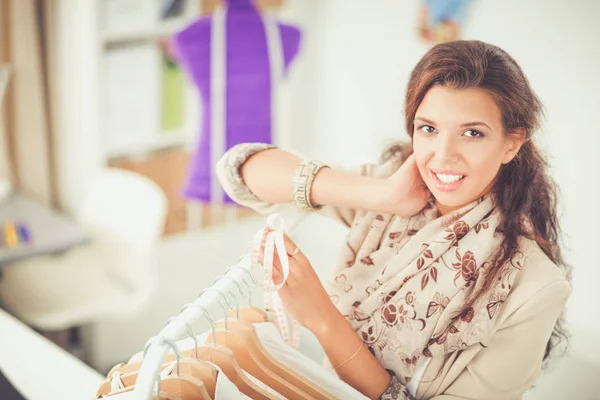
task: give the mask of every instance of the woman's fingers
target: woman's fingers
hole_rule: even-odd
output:
[[[301,270],[297,270],[295,274],[293,269],[297,268],[307,261],[305,256],[298,248],[292,239],[285,235],[283,236],[284,242],[285,252],[288,253],[281,256],[286,257],[290,268],[288,280],[294,281],[298,278],[294,275],[298,273],[302,274]],[[283,281],[283,268],[275,246],[273,249],[273,283],[277,285]],[[264,261],[265,251],[265,237],[263,237],[260,248],[259,255],[261,263]]]
[[[273,270],[276,271],[281,274],[283,271],[279,259],[276,255],[275,248],[273,251]],[[261,246],[259,253],[259,259],[261,263],[261,265],[264,261],[265,253],[265,245],[264,242]]]
[[[273,261],[272,276],[272,280],[275,285],[279,285],[283,280],[283,278],[282,269],[277,257],[276,257],[274,253]],[[265,247],[263,242],[260,248],[259,255],[259,259],[261,263],[263,262],[264,258]]]
[[[293,240],[286,235],[284,235],[284,242],[286,250],[287,253],[290,258],[291,262],[296,261],[302,261],[306,258],[302,252],[297,246]]]
[[[272,274],[272,280],[275,285],[278,285],[282,283],[283,281],[283,275],[275,268],[274,267]]]

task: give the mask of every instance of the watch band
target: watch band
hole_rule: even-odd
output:
[[[296,169],[294,176],[292,179],[292,193],[291,197],[292,203],[301,210],[310,211],[318,210],[322,208],[322,206],[316,206],[310,203],[310,196],[314,179],[317,173],[324,167],[328,167],[327,165],[315,160],[303,160]]]

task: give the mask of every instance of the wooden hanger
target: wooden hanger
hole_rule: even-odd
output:
[[[228,329],[215,329],[215,331],[208,336],[206,344],[213,340],[218,344],[226,347],[231,350],[242,369],[284,397],[290,399],[314,399],[314,398],[277,375],[268,368],[260,359],[256,354],[257,348],[241,333]]]
[[[212,400],[203,384],[199,379],[187,376],[170,376],[161,380],[161,391],[164,390],[169,393],[173,393],[181,396],[181,400]]]
[[[202,382],[210,398],[214,398],[215,394],[216,386],[217,371],[211,364],[192,358],[183,358],[178,361],[179,365],[179,375],[191,377],[198,379]],[[135,385],[137,381],[139,372],[139,368],[130,372],[124,372],[117,368],[114,372],[121,372],[120,380],[125,387],[131,387]],[[109,394],[111,391],[113,374],[101,385],[97,392],[97,396]],[[166,363],[160,368],[170,367],[171,363]]]
[[[195,378],[184,376],[171,376],[160,379],[160,394],[158,399],[154,393],[153,399],[162,400],[211,400],[211,398],[208,394],[201,381]],[[123,393],[134,391],[134,386],[131,386],[96,398],[98,399],[115,397]]]
[[[211,341],[215,344],[223,345],[231,350],[242,369],[250,374],[286,398],[295,399],[312,399],[314,398],[279,376],[272,371],[260,360],[267,356],[261,357],[255,353],[262,350],[252,341],[253,338],[241,331],[229,329],[215,329],[216,325],[208,312],[200,305],[193,303],[203,309],[206,317],[211,324],[212,330],[204,342],[209,344]],[[231,307],[226,297],[221,291],[214,287],[210,287],[201,291],[199,298],[205,291],[214,290],[222,297],[227,308],[220,302],[217,302],[223,311],[224,316],[227,316],[228,308],[232,308]]]
[[[232,383],[234,383],[239,390],[247,396],[253,399],[264,400],[270,400],[275,398],[271,393],[255,384],[246,374],[242,369],[236,360],[233,353],[229,348],[212,343],[207,343],[199,344],[192,328],[188,324],[188,332],[194,340],[196,347],[182,352],[182,356],[189,358],[194,357],[198,359],[208,361],[218,366]],[[142,363],[133,363],[129,364],[121,363],[114,366],[109,373],[109,376],[116,371],[123,373],[138,371]],[[182,311],[191,306],[199,307],[203,312],[213,329],[214,329],[214,322],[205,308],[195,303],[185,305]],[[166,356],[165,361],[171,361],[176,359],[176,354],[171,353]]]
[[[206,362],[191,358],[184,358],[178,348],[177,344],[169,338],[165,337],[154,337],[149,340],[144,349],[144,357],[151,345],[157,342],[168,344],[176,355],[176,361],[167,364],[163,364],[163,370],[159,372],[159,385],[158,392],[164,391],[181,396],[181,400],[212,400],[208,392],[206,386],[212,391],[212,397],[215,394],[217,370],[214,366]],[[133,388],[137,381],[139,371],[135,371],[126,376],[121,377],[122,382],[126,387],[129,383]],[[101,386],[101,389],[105,388],[106,383]],[[167,387],[162,383],[167,382]],[[176,373],[175,377],[172,372]]]
[[[321,396],[317,387],[295,373],[291,371],[272,358],[261,344],[252,324],[233,319],[229,322],[227,316],[231,306],[223,293],[214,287],[210,287],[201,291],[200,296],[206,291],[215,290],[223,299],[227,309],[219,302],[225,316],[225,322],[217,322],[215,327],[220,329],[213,330],[212,334],[216,336],[216,342],[231,349],[242,368],[287,398],[294,398],[326,399],[331,398]],[[212,339],[209,334],[207,342]],[[228,278],[225,274],[223,277]]]
[[[208,344],[202,344],[193,349],[182,351],[183,357],[195,357],[196,351],[199,359],[208,361],[218,366],[232,383],[244,394],[252,399],[265,400],[270,400],[274,398],[271,394],[259,387],[248,378],[237,362],[232,351],[230,349],[223,346]],[[134,363],[132,364],[121,364],[111,372],[118,371],[124,373],[138,371],[142,363]],[[164,361],[172,361],[176,360],[176,354],[168,354]]]
[[[152,400],[182,400],[181,397],[176,395],[161,391],[159,397],[155,394],[152,395]],[[122,394],[129,392],[132,392],[134,388],[130,387],[131,388],[126,388],[121,390],[110,393],[110,394],[99,397],[97,397],[97,399],[104,398],[110,398],[117,397]]]
[[[127,365],[126,363],[122,362],[121,362],[117,364],[110,369],[106,376],[106,378],[110,378],[113,374],[114,372],[119,371],[121,367]],[[133,372],[132,370],[131,372]]]
[[[272,400],[276,398],[273,394],[260,387],[248,378],[247,374],[238,363],[231,349],[223,346],[210,344],[204,344],[197,347],[198,354],[200,358],[212,362],[220,367],[225,374],[238,389],[247,396],[253,399]]]
[[[247,322],[234,319],[228,319],[227,324],[229,329],[244,337],[261,363],[267,367],[272,372],[292,385],[316,399],[323,400],[334,400],[334,396],[286,366],[270,355],[268,351],[265,349],[260,340],[253,325]],[[219,321],[215,324],[217,329],[225,329],[225,321]]]
[[[246,285],[248,293],[245,296],[238,281],[230,277],[227,273],[229,270],[238,269],[246,273],[255,284],[257,283],[249,270],[238,265],[237,265],[226,270],[225,274],[214,281],[216,282],[222,279],[229,279],[236,285],[242,298],[247,297],[249,305],[241,308],[237,305],[235,310],[230,310],[228,313],[228,317],[234,318],[251,323],[269,322],[269,318],[266,311],[257,307],[252,306],[251,293],[252,289],[246,280],[242,278],[242,282]]]
[[[216,326],[212,318],[206,309],[200,305],[193,303],[191,304],[200,307],[211,325],[211,331],[205,340],[205,344],[221,345],[230,349],[241,368],[258,380],[286,398],[293,399],[313,399],[308,394],[300,390],[276,375],[265,366],[255,354],[256,348],[243,333],[227,329],[216,329]],[[215,288],[209,288],[202,291],[199,296],[204,292],[210,290],[215,290],[221,295],[228,307],[229,304],[224,294]],[[228,310],[219,302],[226,316]]]
[[[326,391],[287,367],[271,356],[261,343],[253,324],[246,321],[228,318],[228,316],[231,312],[235,313],[237,309],[228,311],[224,309],[226,317],[225,322],[219,321],[216,325],[217,328],[228,329],[242,336],[249,345],[253,354],[255,354],[261,363],[278,376],[301,391],[306,393],[313,398],[320,400],[332,400],[336,398]],[[229,279],[236,284],[241,296],[243,296],[242,290],[237,281],[227,275],[223,275],[214,282],[223,279]],[[208,290],[216,290],[221,296],[230,310],[231,306],[222,292],[215,288],[211,287],[202,291],[199,295]]]
[[[242,307],[238,309],[228,311],[228,317],[233,318],[253,324],[256,323],[260,323],[269,322],[268,315],[266,311],[256,307],[250,306],[246,307]]]

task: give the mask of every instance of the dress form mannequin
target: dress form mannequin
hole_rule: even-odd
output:
[[[222,191],[213,172],[216,161],[226,150],[239,143],[246,142],[273,142],[273,86],[285,73],[298,52],[300,41],[300,31],[292,26],[276,22],[269,17],[260,14],[250,0],[225,0],[226,10],[217,9],[213,15],[198,19],[175,36],[174,43],[176,57],[185,72],[198,89],[203,105],[202,127],[197,145],[189,166],[187,181],[183,190],[185,198],[201,202],[217,204],[231,201]]]

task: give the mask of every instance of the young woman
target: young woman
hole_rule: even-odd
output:
[[[290,275],[279,293],[289,313],[317,336],[338,376],[371,399],[520,399],[533,382],[554,347],[561,340],[560,317],[570,292],[568,276],[558,243],[560,232],[557,218],[555,186],[549,177],[546,162],[531,138],[538,127],[542,107],[517,63],[502,49],[479,41],[457,41],[435,46],[419,62],[410,77],[406,98],[406,128],[412,144],[391,146],[379,165],[363,165],[355,172],[333,169],[316,160],[305,160],[289,152],[261,144],[242,144],[231,149],[218,163],[218,176],[226,192],[237,202],[263,213],[279,212],[285,204],[332,216],[349,227],[341,261],[327,290],[321,284],[310,263],[288,237],[286,247],[290,260]]]

